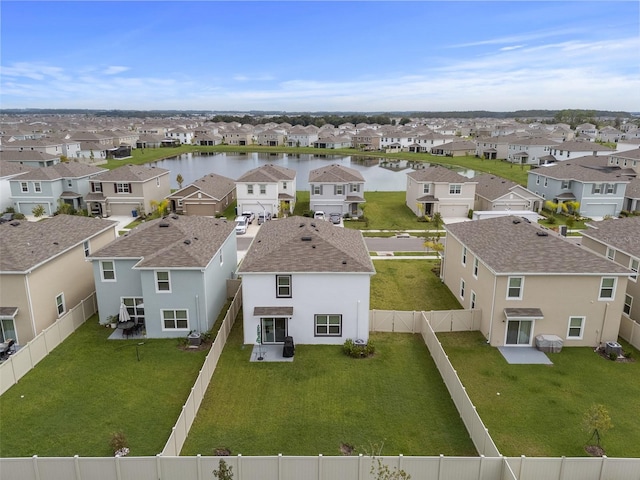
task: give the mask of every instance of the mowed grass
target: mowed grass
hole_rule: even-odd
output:
[[[206,351],[184,351],[179,348],[177,339],[106,340],[113,331],[97,324],[97,317],[92,317],[15,385],[0,397],[0,457],[47,456],[113,456],[109,443],[112,433],[122,431],[128,439],[132,456],[155,455],[161,452],[206,356]]]
[[[591,434],[582,428],[583,415],[592,404],[604,404],[610,415],[614,427],[603,435],[602,444],[609,457],[640,457],[640,353],[619,339],[625,351],[631,350],[636,361],[632,363],[613,362],[599,356],[590,348],[563,348],[562,352],[548,355],[554,365],[509,365],[498,350],[487,345],[484,337],[478,332],[438,333],[440,340],[468,393],[501,453],[508,456],[586,456],[584,446],[589,442]]]
[[[354,446],[357,453],[366,453],[373,444],[384,445],[382,454],[475,456],[476,452],[421,337],[413,334],[373,334],[371,338],[376,344],[376,355],[366,359],[353,359],[343,354],[340,346],[297,345],[294,361],[290,363],[273,362],[269,363],[249,362],[253,345],[242,345],[242,321],[240,316],[236,322],[181,454],[186,455],[212,455],[216,448],[228,448],[233,454],[254,455],[339,455],[342,442]]]

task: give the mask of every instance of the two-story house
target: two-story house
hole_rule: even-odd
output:
[[[362,235],[359,231],[337,227],[328,222],[297,216],[266,223],[262,225],[237,271],[242,280],[244,344],[253,344],[259,331],[261,344],[280,344],[290,335],[297,344],[342,344],[348,339],[368,341],[369,328],[370,279],[375,270]]]
[[[50,216],[54,214],[62,204],[70,204],[75,211],[87,208],[84,198],[90,190],[90,182],[92,177],[106,171],[105,169],[76,162],[66,162],[47,167],[32,169],[14,177],[10,180],[11,198],[15,211],[27,215],[32,215],[33,210],[39,205],[44,208],[44,215]]]
[[[446,225],[447,238],[442,270],[443,281],[464,307],[482,310],[481,331],[491,346],[534,346],[536,335],[555,335],[561,338],[566,346],[597,346],[605,342],[617,340],[627,284],[630,271],[596,254],[567,241],[561,236],[519,217],[508,216]]]
[[[588,228],[582,234],[582,246],[615,263],[631,270],[624,299],[623,314],[640,323],[640,282],[638,278],[638,273],[640,269],[640,216],[612,219],[590,223]]]
[[[364,195],[365,179],[357,170],[338,164],[333,164],[320,168],[309,171],[310,207],[312,211],[323,211],[327,214],[332,213],[349,214],[358,217],[360,205],[365,202]]]
[[[93,270],[86,258],[94,251],[103,247],[115,239],[116,222],[80,216],[58,215],[38,222],[14,221],[0,224],[0,313],[1,341],[12,338],[20,345],[24,345],[91,294],[94,290]]]
[[[102,324],[110,323],[110,318],[119,314],[121,304],[126,307],[130,317],[136,322],[144,324],[148,338],[186,337],[191,331],[205,332],[210,330],[227,298],[227,280],[232,278],[237,265],[237,248],[234,223],[225,220],[199,216],[172,215],[144,223],[89,256],[92,263],[100,320]]]
[[[296,170],[272,164],[266,164],[248,171],[236,180],[237,212],[250,211],[256,213],[266,212],[276,216],[283,214],[291,214],[295,208],[296,194]]]
[[[139,214],[150,213],[153,209],[152,202],[159,202],[170,194],[170,185],[169,170],[160,168],[135,165],[124,165],[115,169],[99,174],[92,178],[89,186],[90,191],[85,197],[90,214],[102,216],[121,215],[131,216],[134,210]]]
[[[407,173],[406,204],[417,216],[430,216],[437,212],[444,218],[466,217],[470,209],[474,208],[476,183],[473,179],[467,178],[448,168],[437,165],[433,165],[426,168]]]
[[[171,211],[187,215],[217,216],[223,212],[235,199],[236,184],[233,179],[216,174],[210,173],[196,180],[185,187],[180,189],[168,196]]]
[[[527,188],[546,199],[556,203],[571,202],[579,201],[579,211],[582,216],[596,219],[600,219],[605,216],[618,216],[623,206],[626,185],[630,182],[629,177],[623,176],[615,170],[602,169],[592,163],[596,157],[583,157],[550,166],[541,167],[528,172]],[[607,161],[603,158],[603,162]]]

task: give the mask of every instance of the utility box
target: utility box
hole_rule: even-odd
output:
[[[605,347],[605,353],[609,356],[612,352],[618,356],[622,354],[622,347],[618,342],[614,342],[612,341],[610,342],[606,342]]]

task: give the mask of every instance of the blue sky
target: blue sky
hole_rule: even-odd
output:
[[[495,1],[370,1],[288,1],[282,2],[244,1],[106,1],[41,2],[1,1],[0,108],[194,109],[201,110],[355,111],[359,112],[551,109],[574,108],[640,111],[640,1]]]

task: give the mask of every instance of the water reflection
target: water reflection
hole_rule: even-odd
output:
[[[355,156],[278,153],[266,152],[195,152],[172,157],[152,163],[154,165],[171,171],[171,188],[177,189],[176,176],[180,173],[184,179],[183,187],[209,173],[215,173],[235,180],[251,169],[267,164],[278,165],[296,170],[297,174],[297,190],[308,190],[308,177],[311,170],[332,164],[344,165],[360,172],[365,177],[365,191],[404,191],[406,187],[406,174],[430,164],[405,160],[392,160],[385,158],[353,155]],[[453,168],[466,177],[473,177],[474,171],[465,169]]]

